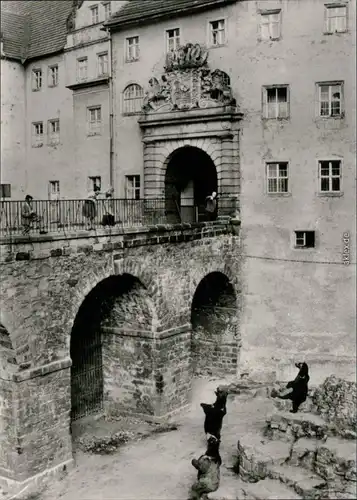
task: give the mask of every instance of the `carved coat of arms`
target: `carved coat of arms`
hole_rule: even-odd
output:
[[[165,72],[160,78],[152,77],[149,81],[149,86],[144,99],[143,110],[147,112],[151,111],[166,111],[199,108],[216,107],[226,105],[235,105],[231,89],[229,76],[221,70],[210,71],[207,64],[208,52],[198,44],[189,44],[167,54]]]

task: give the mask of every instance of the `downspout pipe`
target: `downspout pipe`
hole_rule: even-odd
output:
[[[107,27],[107,31],[109,43],[109,120],[110,139],[109,144],[109,179],[111,188],[115,191],[114,178],[114,112],[113,89],[113,65],[112,61],[113,57],[112,38],[110,30]]]

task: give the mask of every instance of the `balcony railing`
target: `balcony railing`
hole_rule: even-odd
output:
[[[100,228],[111,228],[119,229],[141,227],[159,224],[168,224],[184,222],[196,222],[209,220],[203,205],[179,206],[173,200],[161,199],[141,199],[137,200],[123,199],[96,199],[94,214],[88,206],[88,200],[33,200],[31,204],[32,215],[25,217],[23,208],[25,201],[0,201],[0,236],[33,235],[40,233],[46,233],[75,232],[81,230],[96,230]],[[218,204],[222,209],[220,215],[229,215],[234,212],[235,204],[234,197],[219,199]]]

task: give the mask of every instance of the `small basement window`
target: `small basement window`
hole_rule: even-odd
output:
[[[315,246],[315,231],[295,231],[295,248],[314,248]]]

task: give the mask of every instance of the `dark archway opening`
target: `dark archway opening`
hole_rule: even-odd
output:
[[[191,310],[192,336],[191,348],[192,358],[192,368],[194,374],[202,374],[219,375],[236,372],[238,348],[237,342],[238,322],[238,314],[237,299],[235,291],[227,276],[220,272],[213,272],[203,278],[197,288],[193,298]]]
[[[200,221],[204,221],[208,219],[208,215],[205,210],[205,200],[213,191],[218,192],[218,184],[216,167],[208,154],[202,150],[198,148],[190,146],[185,146],[175,151],[172,155],[168,162],[165,177],[165,187],[166,213],[169,218],[170,222],[176,223],[182,221],[187,222]],[[214,219],[217,214],[213,214]]]
[[[71,333],[70,354],[72,360],[71,375],[71,422],[83,417],[102,413],[104,409],[104,392],[110,395],[115,392],[113,377],[113,365],[118,357],[121,363],[120,350],[123,345],[122,337],[118,336],[118,342],[113,335],[113,329],[119,330],[125,327],[129,329],[139,328],[138,324],[149,321],[148,313],[144,314],[139,310],[142,303],[146,312],[145,299],[146,289],[137,278],[128,274],[117,276],[110,276],[98,284],[87,296],[81,305],[76,316]],[[104,390],[106,384],[108,388]]]

